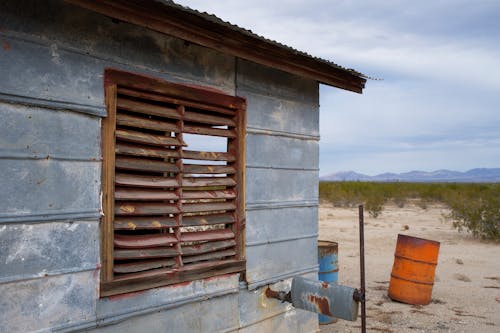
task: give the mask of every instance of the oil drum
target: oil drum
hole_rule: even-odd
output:
[[[319,268],[318,279],[327,283],[338,283],[338,244],[335,242],[318,240],[318,258]],[[319,315],[319,323],[323,325],[324,324],[328,324],[338,321],[333,317],[323,315]]]

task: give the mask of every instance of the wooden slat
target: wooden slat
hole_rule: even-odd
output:
[[[173,266],[175,264],[175,260],[171,259],[166,259],[162,260],[152,260],[135,262],[123,264],[119,264],[115,263],[113,269],[115,273],[132,273],[149,270]],[[214,258],[221,258],[221,256],[218,256]]]
[[[171,191],[151,190],[142,189],[120,188],[116,188],[115,191],[115,200],[129,200],[146,201],[150,200],[154,201],[163,200],[175,200],[179,198],[175,192]]]
[[[130,230],[157,229],[171,227],[173,227],[177,225],[175,218],[163,217],[121,217],[119,218],[115,218],[114,225],[114,230]]]
[[[237,184],[234,179],[226,177],[195,177],[189,178],[182,178],[182,187],[203,187],[226,186],[233,186]]]
[[[213,191],[183,191],[182,198],[185,199],[234,199],[236,196],[236,192],[233,190],[217,190]]]
[[[235,126],[235,122],[233,119],[229,118],[211,115],[209,115],[202,113],[190,111],[186,111],[184,116],[184,120],[186,121],[190,121],[198,123],[202,123],[207,124],[219,126],[230,126],[234,127]]]
[[[183,203],[182,210],[183,213],[198,213],[216,211],[222,211],[226,210],[229,211],[237,209],[235,203],[231,202],[211,202],[209,203],[184,204]]]
[[[118,90],[119,94],[146,99],[173,104],[181,104],[185,106],[190,107],[198,108],[214,112],[230,115],[234,115],[236,111],[226,108],[209,105],[205,103],[199,103],[191,101],[184,100],[180,100],[180,99],[152,93],[141,91],[120,87]]]
[[[173,235],[159,234],[137,235],[125,235],[115,234],[114,241],[115,247],[123,248],[136,249],[148,248],[164,246],[168,246],[172,244],[177,243],[177,239]]]
[[[246,264],[245,260],[238,260],[226,259],[228,260],[204,262],[190,265],[173,269],[167,268],[160,269],[138,273],[127,274],[116,278],[112,281],[101,284],[100,293],[102,297],[148,289],[185,282],[193,281],[216,276],[240,272],[244,270]]]
[[[214,136],[227,137],[232,138],[236,136],[234,130],[222,129],[214,128],[199,126],[185,125],[184,128],[184,133],[194,134],[205,135]]]
[[[166,148],[160,148],[146,147],[138,145],[129,144],[118,142],[115,147],[115,153],[118,154],[136,156],[148,157],[159,158],[178,158],[179,154],[177,150]]]
[[[118,109],[121,109],[133,112],[145,114],[158,116],[173,119],[180,119],[180,115],[176,109],[140,102],[123,98],[119,98],[117,101],[117,105]]]
[[[195,151],[183,150],[183,158],[187,159],[200,160],[223,161],[227,161],[232,162],[236,159],[234,155],[228,153],[220,152],[215,152]]]
[[[140,158],[136,158],[117,156],[115,160],[115,167],[118,169],[138,171],[159,172],[157,173],[166,172],[174,172],[174,173],[179,171],[178,167],[174,164],[166,161],[151,160]]]
[[[163,135],[157,135],[124,129],[116,129],[116,138],[125,141],[138,143],[157,146],[186,146],[176,138]]]
[[[233,174],[237,171],[236,170],[235,168],[231,166],[219,165],[206,165],[188,164],[184,164],[183,168],[184,172],[184,173],[197,174]]]
[[[221,241],[212,242],[208,242],[195,245],[186,245],[182,246],[182,256],[196,255],[204,253],[212,252],[232,247],[236,245],[236,241],[233,239]]]
[[[178,255],[178,251],[173,247],[158,247],[156,248],[132,249],[122,249],[118,248],[114,250],[114,258],[117,260],[148,259],[155,258],[174,257]]]
[[[225,213],[227,214],[217,214],[205,215],[189,216],[183,217],[182,222],[182,226],[202,226],[206,225],[225,224],[235,223],[234,215]],[[116,225],[116,220],[115,223]]]
[[[158,203],[144,203],[128,202],[126,203],[117,203],[115,206],[115,215],[119,216],[136,215],[151,215],[172,214],[179,213],[177,206],[172,204]]]
[[[103,198],[102,202],[104,215],[100,224],[101,234],[101,254],[102,262],[101,277],[102,281],[108,281],[113,279],[113,232],[114,206],[114,184],[113,180],[115,171],[115,149],[116,105],[116,85],[108,85],[105,89],[106,106],[108,117],[103,118],[102,123],[103,128],[102,133],[102,152],[103,156],[102,169],[102,188]]]
[[[231,250],[227,250],[214,252],[198,255],[193,256],[185,257],[182,258],[184,264],[192,263],[202,261],[218,259],[219,260],[224,258],[225,257],[229,257],[234,256],[237,252],[233,249],[229,249]]]
[[[122,113],[118,113],[116,117],[116,121],[117,125],[133,127],[145,129],[149,129],[158,131],[169,132],[175,132],[179,134],[180,130],[176,124],[171,123],[154,119],[149,119],[142,117],[134,116]]]
[[[212,230],[192,232],[182,233],[181,236],[181,242],[189,242],[212,241],[216,241],[234,238],[234,233],[229,229],[219,229],[215,230]]]
[[[115,184],[118,185],[136,187],[144,187],[161,188],[178,187],[179,185],[177,179],[173,178],[156,177],[135,175],[127,174],[117,173],[115,177]]]

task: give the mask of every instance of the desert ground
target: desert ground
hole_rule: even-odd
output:
[[[388,204],[378,218],[373,218],[365,211],[365,231],[367,310],[367,332],[500,332],[500,244],[476,239],[464,232],[460,233],[452,227],[452,222],[446,219],[447,209],[440,205],[429,205],[426,210],[411,204],[407,204],[402,208]],[[441,243],[431,303],[425,306],[408,305],[390,300],[387,294],[398,233],[434,240]],[[355,287],[359,286],[358,208],[339,208],[326,204],[321,204],[319,211],[319,239],[339,242],[339,283]],[[320,325],[321,333],[342,332],[359,332],[361,320],[359,316],[357,322],[340,321],[329,325]]]

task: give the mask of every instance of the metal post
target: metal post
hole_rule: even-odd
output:
[[[366,332],[366,309],[365,286],[365,265],[364,242],[364,214],[363,209],[364,209],[363,205],[359,205],[359,228],[360,250],[360,279],[361,287],[360,285],[361,293],[360,291],[361,297],[361,332],[364,333]]]

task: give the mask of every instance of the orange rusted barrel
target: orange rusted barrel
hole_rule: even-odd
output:
[[[409,304],[421,305],[425,305],[430,303],[434,281],[435,271],[437,265],[440,242],[399,234],[396,247],[388,294],[391,299]]]

